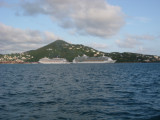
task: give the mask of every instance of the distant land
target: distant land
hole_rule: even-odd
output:
[[[106,56],[110,57],[118,63],[134,63],[138,62],[142,63],[151,62],[160,62],[160,56],[151,55],[147,55],[136,53],[132,53],[126,52],[122,53],[116,52],[108,53],[96,50],[96,49],[79,44],[71,44],[66,42],[62,40],[58,40],[56,41],[51,43],[43,47],[39,48],[35,50],[32,50],[21,53],[5,54],[0,54],[0,63],[27,63],[38,62],[39,60],[40,59],[45,57],[50,58],[54,58],[58,57],[61,58],[65,58],[70,62],[72,62],[73,59],[78,56],[83,56],[84,54],[90,57],[97,57],[105,55]]]

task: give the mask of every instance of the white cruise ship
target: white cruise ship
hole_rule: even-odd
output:
[[[54,58],[50,59],[46,57],[41,59],[40,58],[39,63],[44,64],[69,64],[69,62],[64,58]]]
[[[73,63],[115,63],[116,61],[117,60],[113,60],[109,57],[104,56],[100,57],[89,57],[85,55],[83,56],[79,57],[81,56],[76,57],[73,61]]]

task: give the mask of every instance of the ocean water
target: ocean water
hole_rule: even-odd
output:
[[[0,64],[0,119],[3,120],[160,120],[160,63],[129,63],[124,64],[82,64],[50,65],[34,64],[36,65],[26,64]]]

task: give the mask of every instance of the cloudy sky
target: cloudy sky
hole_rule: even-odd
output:
[[[77,44],[81,44],[89,46],[102,51],[109,52],[130,52],[147,54],[160,55],[160,18],[159,14],[160,8],[160,0],[0,0],[0,54],[20,52],[38,48],[48,44],[58,39],[62,39],[70,43]]]

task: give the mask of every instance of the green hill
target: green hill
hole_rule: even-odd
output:
[[[28,54],[32,56],[33,56],[33,58],[27,61],[40,61],[38,60],[44,57],[53,58],[57,57],[61,58],[65,58],[69,61],[71,62],[74,58],[78,56],[78,55],[81,56],[84,54],[91,57],[92,56],[102,56],[103,54],[103,52],[99,52],[98,50],[93,49],[93,48],[82,45],[80,45],[70,44],[62,40],[58,40],[48,45],[43,47],[36,50],[27,51],[26,54]]]

